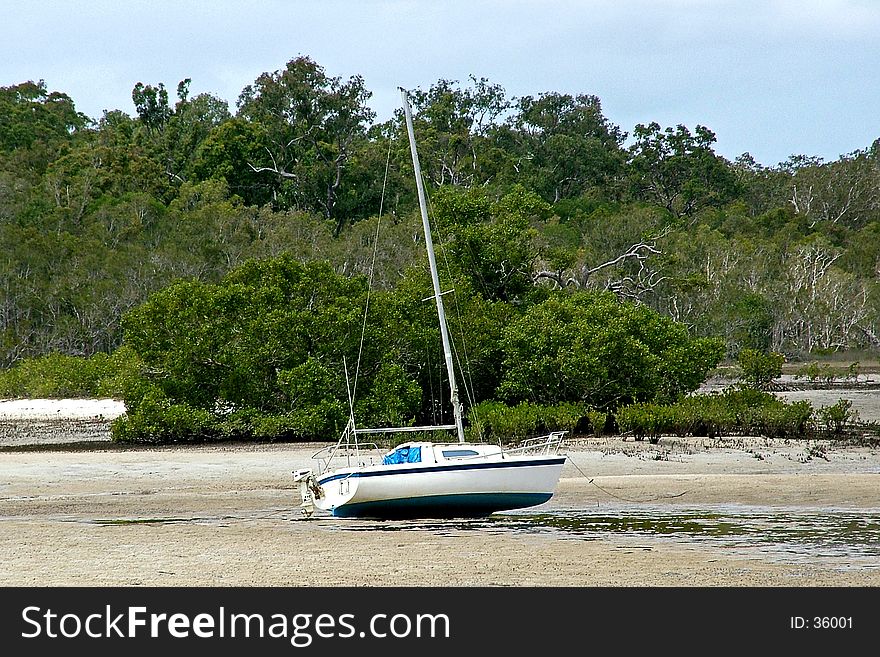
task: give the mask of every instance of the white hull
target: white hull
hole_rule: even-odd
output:
[[[429,464],[421,463],[408,463],[340,469],[325,473],[316,479],[321,495],[314,497],[314,506],[338,516],[377,517],[444,517],[484,515],[497,511],[533,506],[544,502],[552,497],[566,457],[557,455],[497,455]]]

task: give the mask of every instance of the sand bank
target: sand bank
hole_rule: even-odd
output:
[[[235,445],[162,448],[17,451],[0,453],[0,585],[232,585],[619,586],[803,586],[880,585],[880,562],[861,552],[812,555],[802,549],[795,560],[761,540],[761,533],[746,534],[734,545],[720,536],[627,530],[572,532],[528,519],[541,515],[565,518],[572,513],[676,520],[684,513],[723,514],[735,519],[760,511],[796,530],[800,519],[844,513],[876,519],[880,513],[880,451],[874,448],[744,439],[720,441],[663,439],[657,446],[612,438],[574,441],[567,448],[569,457],[556,495],[521,522],[502,514],[501,520],[384,522],[317,517],[303,520],[291,470],[311,465],[310,457],[321,445]]]

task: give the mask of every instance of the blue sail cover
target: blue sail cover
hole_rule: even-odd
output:
[[[417,463],[421,462],[421,447],[402,447],[387,455],[383,459],[383,465],[390,465],[404,463]]]

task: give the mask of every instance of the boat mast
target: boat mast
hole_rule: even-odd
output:
[[[454,369],[449,337],[432,240],[420,166],[415,141],[411,111],[406,90],[400,88],[401,93],[414,169],[426,245],[439,321],[446,366],[449,382],[455,425],[457,431],[459,442],[465,442],[462,414],[462,408],[454,373]]]

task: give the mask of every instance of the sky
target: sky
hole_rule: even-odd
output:
[[[115,108],[134,115],[130,92],[136,83],[164,84],[173,100],[178,81],[191,77],[190,94],[210,93],[228,101],[233,113],[241,90],[264,72],[280,71],[293,57],[307,55],[334,77],[362,76],[372,95],[369,103],[381,122],[399,106],[398,87],[427,89],[441,78],[467,84],[470,76],[485,77],[513,98],[550,92],[597,95],[608,120],[630,135],[635,124],[657,121],[662,127],[705,125],[717,135],[716,152],[732,160],[747,151],[764,166],[773,166],[796,154],[831,159],[868,147],[880,136],[880,0],[315,0],[173,0],[0,0],[4,28],[0,48],[0,87],[42,78],[50,90],[69,94],[79,110],[94,119]]]

